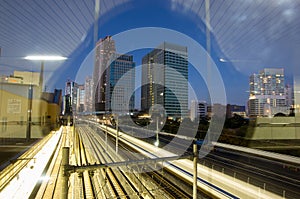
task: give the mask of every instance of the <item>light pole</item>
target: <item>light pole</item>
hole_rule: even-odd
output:
[[[64,60],[68,59],[66,57],[58,56],[37,55],[36,55],[30,55],[32,56],[28,56],[24,57],[24,59],[34,61],[41,61],[40,81],[39,83],[40,89],[40,93],[42,93],[43,79],[44,65],[44,61],[57,61]],[[27,120],[26,139],[26,141],[30,141],[31,137],[31,133],[32,117],[33,96],[33,87],[32,82],[29,86],[28,93],[28,101]]]
[[[30,84],[28,90],[28,103],[27,118],[27,122],[26,137],[26,141],[29,142],[31,138],[31,131],[32,115],[32,106],[33,92],[33,88],[32,84]]]
[[[156,120],[156,139],[155,143],[154,143],[157,148],[159,145],[159,125],[158,127],[159,122],[159,118],[157,115]]]
[[[151,116],[151,121],[156,125],[156,129],[155,133],[156,135],[156,139],[154,143],[154,144],[157,148],[159,145],[159,139],[160,127],[159,125],[161,120],[162,122],[165,116],[165,111],[164,107],[160,104],[155,104],[155,105],[151,107],[149,115]],[[160,96],[163,96],[163,93],[161,93]],[[163,125],[163,122],[160,123]]]

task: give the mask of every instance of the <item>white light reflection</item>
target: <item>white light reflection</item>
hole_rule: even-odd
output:
[[[28,60],[32,60],[47,61],[53,61],[66,60],[67,58],[62,56],[54,55],[53,56],[49,55],[30,55],[32,56],[28,56],[24,57],[24,59]]]

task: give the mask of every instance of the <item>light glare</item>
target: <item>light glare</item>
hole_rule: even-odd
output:
[[[46,61],[46,60],[50,61],[54,61],[65,60],[68,58],[61,56],[45,56],[37,55],[34,55],[30,56],[26,56],[25,59],[28,60],[41,60]]]

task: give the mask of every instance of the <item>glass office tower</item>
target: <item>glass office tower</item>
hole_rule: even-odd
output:
[[[134,110],[134,104],[135,98],[133,93],[135,86],[135,62],[133,62],[133,56],[124,54],[123,55],[117,54],[113,54],[110,61],[111,62],[106,72],[106,88],[105,97],[106,99],[105,108],[108,113],[112,111],[120,113],[124,113],[128,110]],[[131,96],[129,103],[127,100],[127,95]],[[116,87],[117,82],[118,86]]]
[[[162,105],[166,111],[167,116],[177,118],[184,118],[188,116],[188,56],[187,47],[165,42],[143,57],[142,61],[143,65],[142,72],[142,81],[141,106],[142,110],[147,112],[153,106],[156,104]]]

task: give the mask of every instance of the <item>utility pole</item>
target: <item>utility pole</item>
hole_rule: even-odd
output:
[[[155,144],[158,148],[159,144],[159,123],[158,125],[159,121],[159,117],[157,115],[156,128],[156,144]]]
[[[193,199],[197,199],[197,166],[198,154],[198,150],[197,145],[195,142],[193,145],[193,151],[194,155],[193,160],[194,167],[193,178]]]
[[[31,138],[31,134],[32,118],[32,105],[33,101],[32,103],[33,97],[33,86],[34,85],[30,84],[28,90],[28,101],[27,118],[27,122],[26,137],[26,141],[29,142]]]

